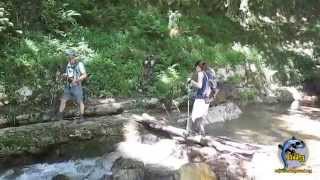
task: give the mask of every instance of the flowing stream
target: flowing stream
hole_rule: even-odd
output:
[[[320,165],[320,159],[313,153],[315,149],[320,147],[320,109],[316,108],[299,106],[296,101],[291,106],[287,105],[250,105],[241,108],[243,112],[240,117],[237,119],[211,124],[206,127],[208,135],[229,137],[239,141],[264,145],[275,146],[287,139],[293,136],[300,138],[306,141],[311,153],[310,158],[311,164],[316,172]],[[53,148],[39,158],[32,158],[28,161],[24,161],[8,166],[0,166],[0,179],[6,180],[9,179],[27,180],[40,179],[50,179],[59,174],[65,175],[72,179],[102,179],[109,175],[112,164],[103,158],[105,155],[114,150],[115,146],[107,146],[111,143],[102,139],[86,142],[76,143],[76,142],[63,145]]]

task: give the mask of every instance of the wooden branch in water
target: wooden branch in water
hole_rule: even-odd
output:
[[[211,147],[213,148],[220,153],[225,154],[229,154],[233,156],[236,156],[244,160],[250,160],[254,153],[259,147],[254,145],[248,144],[243,144],[233,141],[230,139],[222,137],[216,137],[204,136],[206,137],[198,136],[185,136],[187,135],[187,131],[183,129],[179,128],[178,128],[161,123],[161,121],[154,120],[151,120],[147,118],[143,119],[139,119],[135,121],[141,124],[147,129],[151,131],[156,131],[168,134],[169,136],[173,137],[177,136],[182,138],[178,138],[180,142],[184,143],[189,144],[199,145],[203,147]]]
[[[143,116],[135,120],[139,123],[152,133],[159,135],[164,134],[168,137],[176,141],[186,145],[186,150],[188,155],[189,161],[194,162],[205,162],[210,165],[216,174],[222,179],[251,179],[248,174],[248,168],[255,153],[258,149],[260,150],[259,146],[246,143],[240,143],[228,138],[224,137],[213,137],[207,136],[203,137],[199,136],[186,136],[187,132],[183,129],[170,126],[152,117],[147,116]]]

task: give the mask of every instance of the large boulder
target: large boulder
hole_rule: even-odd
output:
[[[274,96],[266,96],[262,98],[263,103],[270,104],[270,105],[275,104],[279,103],[278,102],[277,98]]]
[[[218,88],[219,90],[214,101],[215,104],[220,104],[228,101],[229,100],[240,100],[240,93],[238,89],[234,86],[230,84],[224,83],[218,83]]]
[[[5,118],[0,116],[0,128],[6,127],[7,123],[8,125],[8,120]]]
[[[176,170],[170,169],[159,165],[155,165],[149,164],[145,166],[145,174],[144,179],[147,180],[176,180],[175,176],[176,172]]]
[[[285,88],[279,88],[275,91],[275,95],[278,102],[283,103],[292,103],[295,99],[292,93],[289,89]]]
[[[7,128],[0,129],[0,151],[1,156],[0,160],[0,164],[8,160],[6,157],[10,157],[10,155],[17,155],[26,153],[30,153],[34,154],[39,153],[51,146],[57,144],[66,143],[75,140],[84,140],[101,137],[106,137],[111,140],[115,140],[115,143],[121,141],[123,133],[122,131],[123,125],[131,119],[130,115],[126,116],[120,115],[112,116],[100,118],[89,118],[84,122],[79,124],[68,121],[59,121],[55,122],[39,123],[26,126]]]
[[[312,96],[320,96],[320,80],[307,80],[309,81],[305,81],[303,85],[303,91],[307,94],[305,95]]]
[[[67,176],[62,174],[59,174],[55,176],[51,179],[54,180],[69,180],[71,179]]]
[[[7,94],[6,96],[5,92],[5,87],[2,85],[0,85],[0,107],[4,105],[6,103],[4,102],[8,100]]]
[[[112,171],[112,179],[115,180],[143,180],[144,178],[144,164],[141,162],[133,160],[134,159],[118,158],[120,159],[116,160],[111,169]]]
[[[19,95],[18,97],[18,101],[21,102],[25,102],[28,98],[28,97],[32,96],[33,92],[34,91],[30,90],[32,89],[26,86],[24,86],[22,87],[15,92]]]
[[[242,112],[240,108],[234,103],[230,102],[228,103],[223,104],[216,106],[210,107],[208,112],[208,116],[204,121],[205,124],[209,124],[217,122],[221,122],[225,121],[239,118],[239,117]]]
[[[264,103],[271,104],[284,103],[289,104],[296,100],[298,101],[302,99],[302,95],[296,88],[292,87],[278,87],[274,89],[273,88],[272,93],[271,93],[266,96],[262,98]]]
[[[311,106],[312,106],[319,103],[320,99],[318,96],[312,96],[304,95],[301,99],[301,101],[302,105]]]
[[[231,77],[235,75],[235,73],[230,67],[228,68],[218,68],[216,71],[216,77],[217,77],[219,81],[225,81],[230,77]]]
[[[211,169],[210,166],[205,163],[190,163],[181,167],[178,171],[176,176],[176,180],[217,180],[217,178],[215,174]]]

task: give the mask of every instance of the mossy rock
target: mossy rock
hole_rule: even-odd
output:
[[[176,180],[217,180],[217,178],[215,174],[211,169],[210,166],[205,163],[190,163],[181,167],[178,172]]]

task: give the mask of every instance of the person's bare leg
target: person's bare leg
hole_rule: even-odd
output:
[[[57,119],[55,120],[62,120],[63,118],[63,112],[65,108],[67,100],[63,98],[61,98],[61,100],[58,113],[57,115]]]
[[[84,104],[82,100],[79,104],[80,108],[80,114],[82,114],[83,116],[84,112],[84,107],[85,109]]]
[[[61,100],[59,108],[59,113],[62,113],[64,111],[66,104],[66,100],[63,98],[61,98]]]
[[[85,109],[84,102],[82,101],[79,102],[80,118],[80,121],[83,121],[84,119],[83,114],[84,116],[84,107]]]

